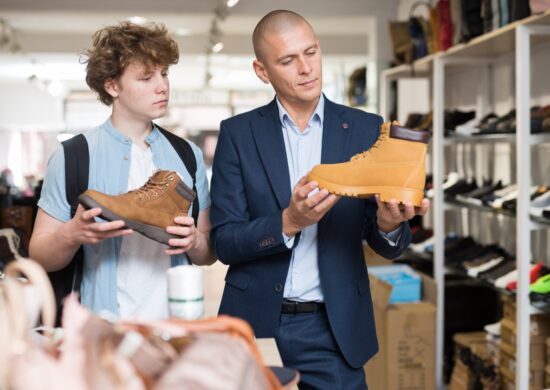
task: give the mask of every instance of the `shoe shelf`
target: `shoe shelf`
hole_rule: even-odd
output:
[[[483,142],[507,142],[513,144],[516,152],[516,174],[519,191],[515,216],[517,259],[529,258],[531,245],[530,231],[534,223],[549,228],[549,223],[529,217],[529,195],[531,164],[531,145],[550,141],[549,134],[530,134],[531,72],[531,53],[550,43],[550,10],[510,24],[442,52],[427,56],[412,63],[385,70],[381,72],[380,113],[387,117],[390,105],[390,82],[399,78],[424,77],[430,80],[432,89],[431,100],[433,116],[433,135],[431,145],[431,157],[434,193],[432,204],[433,227],[435,239],[433,250],[434,276],[437,288],[436,339],[436,386],[441,389],[443,382],[444,303],[445,263],[444,259],[445,209],[448,205],[444,200],[443,186],[444,166],[444,146],[449,143],[464,142],[476,143]],[[516,134],[494,134],[478,136],[444,137],[445,81],[447,69],[477,67],[482,73],[482,84],[477,94],[480,102],[491,98],[482,95],[487,93],[489,85],[485,85],[490,75],[491,64],[504,61],[515,64],[515,88]],[[517,318],[516,369],[516,386],[520,389],[528,389],[529,375],[529,336],[530,316],[534,310],[529,300],[529,263],[518,261],[518,291],[516,295]],[[485,211],[494,210],[481,208]]]
[[[515,32],[518,26],[539,26],[550,25],[550,10],[542,14],[536,15],[514,22],[485,34],[479,36],[467,42],[453,46],[444,52],[440,52],[428,55],[417,60],[410,64],[404,64],[384,70],[382,73],[384,77],[390,78],[431,76],[433,69],[433,63],[436,58],[444,58],[448,59],[461,58],[476,58],[489,59],[514,52],[516,47]],[[531,43],[535,46],[539,44],[547,42],[546,38],[542,36],[536,36]]]
[[[447,209],[458,208],[466,208],[494,214],[497,215],[502,215],[513,218],[516,218],[516,214],[514,211],[505,209],[496,209],[489,206],[483,205],[477,205],[460,201],[455,199],[446,199],[444,203]],[[550,228],[550,219],[543,218],[530,215],[530,220],[532,223],[532,228],[535,229],[546,228]]]
[[[494,143],[498,142],[507,143],[514,143],[518,140],[516,134],[487,134],[485,135],[474,135],[470,136],[460,135],[455,135],[444,137],[444,144],[446,145],[458,143]],[[550,133],[540,133],[536,134],[532,134],[529,138],[530,144],[535,145],[546,143],[550,143]]]
[[[508,296],[515,297],[516,293],[503,288],[497,287],[492,283],[481,278],[471,276],[462,269],[449,265],[445,265],[444,270],[444,276],[455,276],[467,278],[472,282],[494,290],[500,294]],[[531,301],[529,308],[529,315],[536,314],[546,313],[550,312],[550,300],[546,301]],[[429,252],[418,252],[408,249],[397,259],[402,259],[404,260],[408,258],[413,257],[427,261],[433,261],[433,254]]]

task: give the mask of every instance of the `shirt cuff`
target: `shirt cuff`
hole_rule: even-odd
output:
[[[402,226],[401,224],[398,228],[388,233],[382,232],[384,231],[379,230],[380,235],[392,246],[397,246],[402,233]]]
[[[282,233],[283,240],[285,245],[290,249],[293,247],[295,239],[295,236],[293,236],[289,237]]]

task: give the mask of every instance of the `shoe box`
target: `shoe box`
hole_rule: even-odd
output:
[[[467,390],[475,388],[475,384],[480,382],[479,374],[473,371],[472,366],[474,361],[481,362],[486,362],[491,359],[487,346],[487,336],[486,332],[480,331],[472,332],[455,333],[453,337],[454,347],[454,363],[449,383],[449,390]]]
[[[538,370],[536,371],[530,370],[529,375],[529,390],[540,390],[545,388],[544,382],[545,380],[545,370]],[[505,368],[501,366],[502,386],[502,390],[516,390],[515,377],[515,373],[511,372]]]
[[[547,363],[546,339],[550,336],[550,315],[546,313],[542,314],[531,315],[530,320],[530,341],[529,384],[530,389],[543,389],[545,380],[545,366]],[[515,387],[516,357],[516,321],[505,317],[501,322],[500,368],[503,379],[503,389],[511,389]]]
[[[379,351],[364,367],[369,388],[376,389],[415,390],[430,390],[435,389],[435,345],[436,323],[436,285],[433,279],[423,274],[419,273],[421,284],[421,302],[407,303],[390,304],[393,286],[371,274],[369,276],[374,305],[374,310],[378,340],[380,346]]]

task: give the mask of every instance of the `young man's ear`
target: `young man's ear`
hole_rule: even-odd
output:
[[[263,64],[257,59],[256,58],[253,62],[253,68],[257,76],[260,80],[266,84],[269,84],[270,81],[265,68]]]
[[[119,86],[115,79],[108,79],[104,81],[104,88],[106,92],[114,98],[118,97],[119,91]]]

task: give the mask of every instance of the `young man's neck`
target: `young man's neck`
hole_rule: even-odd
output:
[[[297,103],[299,102],[290,102],[285,100],[279,99],[281,103],[291,118],[299,129],[303,132],[307,128],[309,121],[315,110],[319,102],[319,97],[317,99],[311,102]]]
[[[129,118],[128,116],[117,113],[113,110],[111,120],[114,128],[125,136],[131,139],[133,143],[143,148],[149,147],[145,140],[152,130],[152,122],[150,121],[139,120],[134,118]]]

